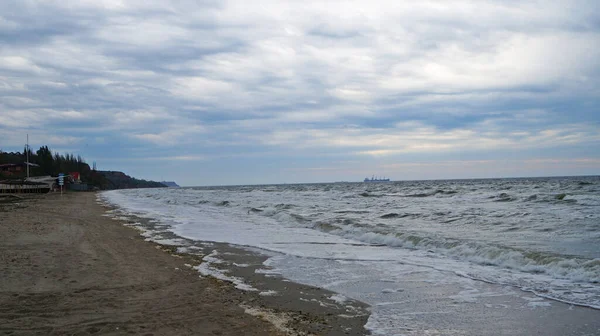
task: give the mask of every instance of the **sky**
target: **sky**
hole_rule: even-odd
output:
[[[373,175],[399,180],[600,174],[600,2],[596,0],[540,1],[493,0],[388,1],[278,0],[229,1],[99,0],[6,0],[0,2],[0,150],[22,151],[28,134],[33,149],[46,144],[54,151],[79,154],[102,170],[118,170],[139,178],[175,181],[182,185],[209,185],[357,181]]]

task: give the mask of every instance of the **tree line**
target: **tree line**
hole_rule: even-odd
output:
[[[89,185],[104,189],[140,188],[151,187],[164,187],[164,185],[158,182],[142,180],[133,178],[121,172],[107,171],[98,171],[90,167],[81,156],[68,153],[62,154],[57,152],[53,153],[47,146],[41,146],[38,150],[34,152],[26,146],[22,152],[4,152],[0,149],[0,164],[22,164],[28,161],[36,165],[30,167],[30,176],[56,176],[60,173],[67,174],[71,172],[79,172],[81,180]],[[8,178],[21,179],[26,177],[26,173],[24,169],[22,172],[12,174],[9,176],[4,176],[1,178]]]
[[[79,172],[81,179],[91,185],[99,187],[106,183],[102,175],[96,171],[91,169],[90,167],[81,156],[68,153],[62,154],[57,152],[53,153],[47,146],[41,146],[38,150],[34,152],[26,146],[22,152],[4,152],[0,149],[0,164],[22,164],[27,161],[38,166],[30,166],[30,176],[46,176],[44,175],[56,176],[60,173],[67,174],[71,172]],[[9,176],[13,178],[24,178],[27,173],[23,172]]]

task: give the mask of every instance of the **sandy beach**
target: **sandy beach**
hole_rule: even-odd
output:
[[[372,308],[361,302],[346,297],[338,302],[336,293],[324,289],[290,281],[280,274],[270,274],[264,262],[268,257],[254,249],[221,243],[185,239],[168,231],[158,222],[132,216],[121,216],[119,211],[99,203],[95,193],[66,193],[68,194],[27,195],[22,198],[0,201],[0,335],[125,335],[367,335],[365,328]],[[385,290],[385,295],[404,304],[396,306],[397,314],[407,317],[404,325],[393,329],[404,335],[595,335],[599,332],[598,310],[552,301],[506,286],[475,281],[467,288],[451,283],[434,285],[419,272],[404,275],[398,285],[403,289],[395,294]],[[240,283],[222,280],[202,273],[201,269],[220,272],[227,278],[241,279]]]
[[[202,261],[198,255],[180,254],[170,249],[144,240],[139,232],[103,215],[107,209],[96,202],[95,193],[67,193],[30,196],[16,202],[0,203],[0,329],[0,334],[13,335],[75,335],[110,334],[169,335],[358,335],[366,333],[362,328],[368,316],[364,305],[355,302],[356,310],[363,312],[352,318],[339,317],[346,308],[333,306],[322,307],[317,299],[332,294],[323,290],[254,274],[252,266],[246,272],[255,282],[285,292],[283,296],[274,297],[262,296],[256,292],[240,291],[230,283],[210,277],[200,277],[198,271],[189,266],[199,265]],[[234,253],[237,249],[231,248],[231,256],[241,262],[258,264],[264,259],[252,253]]]

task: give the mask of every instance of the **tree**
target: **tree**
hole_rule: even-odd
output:
[[[37,162],[40,166],[40,170],[45,174],[50,175],[55,175],[56,173],[54,170],[54,160],[51,152],[47,146],[42,146],[36,153],[37,158]]]

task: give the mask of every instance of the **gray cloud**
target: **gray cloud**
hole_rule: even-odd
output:
[[[600,60],[600,5],[595,1],[433,1],[411,2],[383,1],[347,2],[339,1],[264,1],[249,3],[238,1],[106,1],[20,2],[0,3],[0,131],[7,135],[0,146],[19,148],[22,141],[17,134],[28,131],[62,146],[83,142],[96,143],[95,138],[117,138],[127,153],[145,153],[158,146],[181,158],[206,158],[227,153],[232,156],[254,153],[285,153],[292,150],[323,148],[327,152],[343,151],[345,155],[393,156],[407,152],[406,147],[429,154],[447,140],[434,135],[456,136],[450,145],[453,149],[478,151],[514,147],[520,140],[542,149],[560,146],[586,146],[597,143]],[[98,142],[95,155],[102,155],[109,148]],[[421,134],[397,126],[402,124],[416,125]]]

